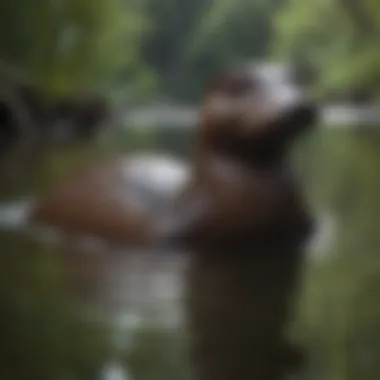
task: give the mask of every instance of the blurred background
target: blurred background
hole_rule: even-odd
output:
[[[181,326],[181,273],[186,263],[184,257],[171,253],[158,258],[148,253],[125,253],[122,248],[105,246],[94,240],[78,246],[65,239],[58,246],[24,230],[19,214],[28,202],[43,194],[68,174],[115,155],[145,151],[164,152],[180,159],[188,159],[192,152],[197,111],[203,89],[208,80],[227,65],[260,61],[278,72],[293,68],[298,72],[297,80],[307,85],[324,107],[320,128],[301,141],[295,151],[295,158],[310,201],[321,222],[318,233],[311,246],[293,333],[310,348],[310,361],[301,378],[311,380],[378,380],[380,376],[380,212],[380,119],[376,113],[380,98],[380,3],[376,0],[108,0],[1,0],[0,5],[0,225],[0,377],[11,380],[184,380],[192,377],[186,354],[186,333]]]

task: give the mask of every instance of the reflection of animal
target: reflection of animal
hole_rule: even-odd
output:
[[[206,94],[201,115],[198,148],[190,183],[174,211],[173,216],[162,228],[166,241],[175,241],[189,249],[193,253],[188,279],[188,292],[187,297],[190,328],[192,332],[194,361],[200,379],[267,379],[280,379],[296,356],[285,340],[284,329],[288,318],[290,297],[293,293],[301,257],[301,248],[311,229],[311,222],[292,172],[288,156],[290,146],[302,131],[315,122],[316,110],[291,84],[279,81],[257,68],[252,70],[238,70],[227,74],[216,81]]]

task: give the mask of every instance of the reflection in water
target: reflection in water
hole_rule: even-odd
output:
[[[125,124],[130,128],[141,129],[142,125],[152,128],[166,128],[169,126],[186,129],[193,128],[197,123],[199,115],[198,108],[190,106],[181,106],[166,104],[161,104],[128,111],[125,117]],[[372,125],[378,125],[380,120],[379,106],[362,106],[350,104],[330,104],[322,108],[321,117],[322,124],[331,127],[341,127],[345,128],[356,127],[359,125],[365,126]]]
[[[316,260],[320,260],[330,253],[330,248],[334,242],[336,227],[334,218],[330,213],[324,212],[326,213],[321,213],[317,219],[317,226],[316,230],[309,243],[308,249],[311,257]]]
[[[64,239],[56,239],[54,244],[59,245],[67,271],[69,284],[82,302],[92,310],[92,317],[100,318],[111,326],[110,339],[117,352],[125,352],[134,347],[135,332],[154,319],[154,324],[159,328],[167,327],[176,334],[181,327],[183,320],[182,309],[180,304],[183,291],[182,276],[186,266],[186,256],[178,252],[164,252],[132,251],[99,244],[99,240],[88,238],[74,245]],[[19,203],[14,202],[0,206],[0,219],[2,228],[6,226],[5,222],[9,220],[8,228],[18,231],[22,230],[26,225],[22,216],[31,205],[32,201],[23,199]],[[118,356],[111,358],[98,375],[98,380],[130,380],[134,378],[134,372],[128,371],[129,359],[120,360]],[[330,218],[322,223],[323,227],[313,243],[313,252],[325,249],[326,241],[330,240],[332,227]],[[39,234],[39,238],[46,241],[47,234]]]
[[[6,230],[15,230],[26,229],[28,224],[27,217],[34,204],[33,199],[31,198],[25,198],[23,199],[18,199],[14,201],[10,201],[6,203],[0,204],[0,228]]]
[[[132,380],[132,378],[125,368],[124,368],[117,362],[110,362],[105,366],[101,372],[99,380]]]
[[[92,314],[90,319],[100,319],[110,324],[112,333],[110,338],[118,352],[122,352],[133,345],[133,333],[146,321],[151,320],[153,315],[157,328],[168,327],[173,331],[181,325],[182,318],[180,304],[180,300],[182,293],[182,274],[186,261],[182,254],[174,252],[154,252],[130,251],[101,244],[99,240],[89,237],[73,242],[53,230],[36,231],[29,228],[26,217],[33,204],[32,199],[20,199],[20,201],[14,201],[0,205],[0,228],[16,232],[15,237],[27,241],[32,237],[44,242],[50,253],[50,247],[56,247],[51,252],[62,256],[60,261],[64,265],[69,288],[73,290],[73,295],[79,299],[83,305],[90,308]],[[117,359],[112,359],[101,371],[100,380],[125,380],[132,378],[124,369],[127,359],[119,363]],[[33,237],[34,232],[38,235]]]
[[[158,257],[157,252],[126,252],[116,255],[103,267],[101,304],[106,317],[113,324],[113,342],[121,353],[133,347],[134,341],[134,333],[145,324],[152,323],[160,329],[167,327],[171,330],[175,330],[181,327],[183,321],[180,303],[182,292],[182,274],[186,261],[182,255],[177,253],[160,252]],[[123,371],[116,359],[107,365],[103,373],[103,380],[115,380],[130,379],[131,375]]]

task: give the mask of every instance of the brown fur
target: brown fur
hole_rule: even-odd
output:
[[[162,225],[162,217],[173,201],[179,194],[188,179],[189,170],[186,164],[174,158],[159,154],[138,154],[114,158],[93,165],[89,168],[82,170],[60,182],[50,190],[37,202],[30,215],[30,223],[45,226],[54,227],[74,238],[90,235],[100,238],[111,244],[120,244],[126,246],[151,246],[157,243],[157,227]],[[163,183],[162,173],[163,169],[175,174],[171,181]]]
[[[73,236],[89,235],[99,237],[113,243],[126,244],[130,246],[139,245],[147,245],[152,235],[154,218],[149,207],[149,200],[145,198],[140,203],[136,201],[136,189],[130,178],[127,165],[121,159],[96,165],[89,170],[82,171],[60,183],[36,205],[30,217],[32,223],[56,227]]]
[[[234,72],[217,81],[206,96],[201,114],[201,123],[199,131],[199,140],[190,184],[179,199],[166,228],[166,235],[189,247],[215,247],[219,245],[231,244],[234,248],[240,244],[249,245],[254,248],[263,244],[273,243],[273,237],[284,242],[293,242],[296,246],[304,240],[310,228],[310,219],[306,210],[288,159],[289,148],[299,134],[315,120],[314,108],[305,101],[301,95],[297,95],[293,101],[283,101],[283,104],[272,99],[276,96],[276,88],[268,90],[267,82],[271,79],[261,78],[260,73]],[[291,88],[290,84],[284,85]]]
[[[285,339],[286,326],[302,259],[302,246],[310,232],[312,222],[301,196],[287,157],[289,146],[304,128],[313,122],[315,117],[314,109],[300,96],[280,101],[276,98],[276,87],[257,70],[229,73],[215,84],[207,94],[202,112],[199,145],[191,183],[175,211],[173,219],[164,229],[168,240],[172,239],[190,250],[192,259],[188,274],[188,286],[187,301],[189,324],[192,337],[192,353],[198,378],[202,380],[282,379],[291,367],[296,366],[298,355]]]

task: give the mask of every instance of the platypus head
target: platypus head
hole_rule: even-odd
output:
[[[290,143],[304,131],[314,125],[317,119],[317,106],[308,99],[299,86],[285,76],[264,67],[255,67],[231,70],[214,81],[206,93],[201,114],[201,137],[206,147],[228,154],[242,155],[246,158],[250,157],[258,159],[272,159],[283,154]]]

